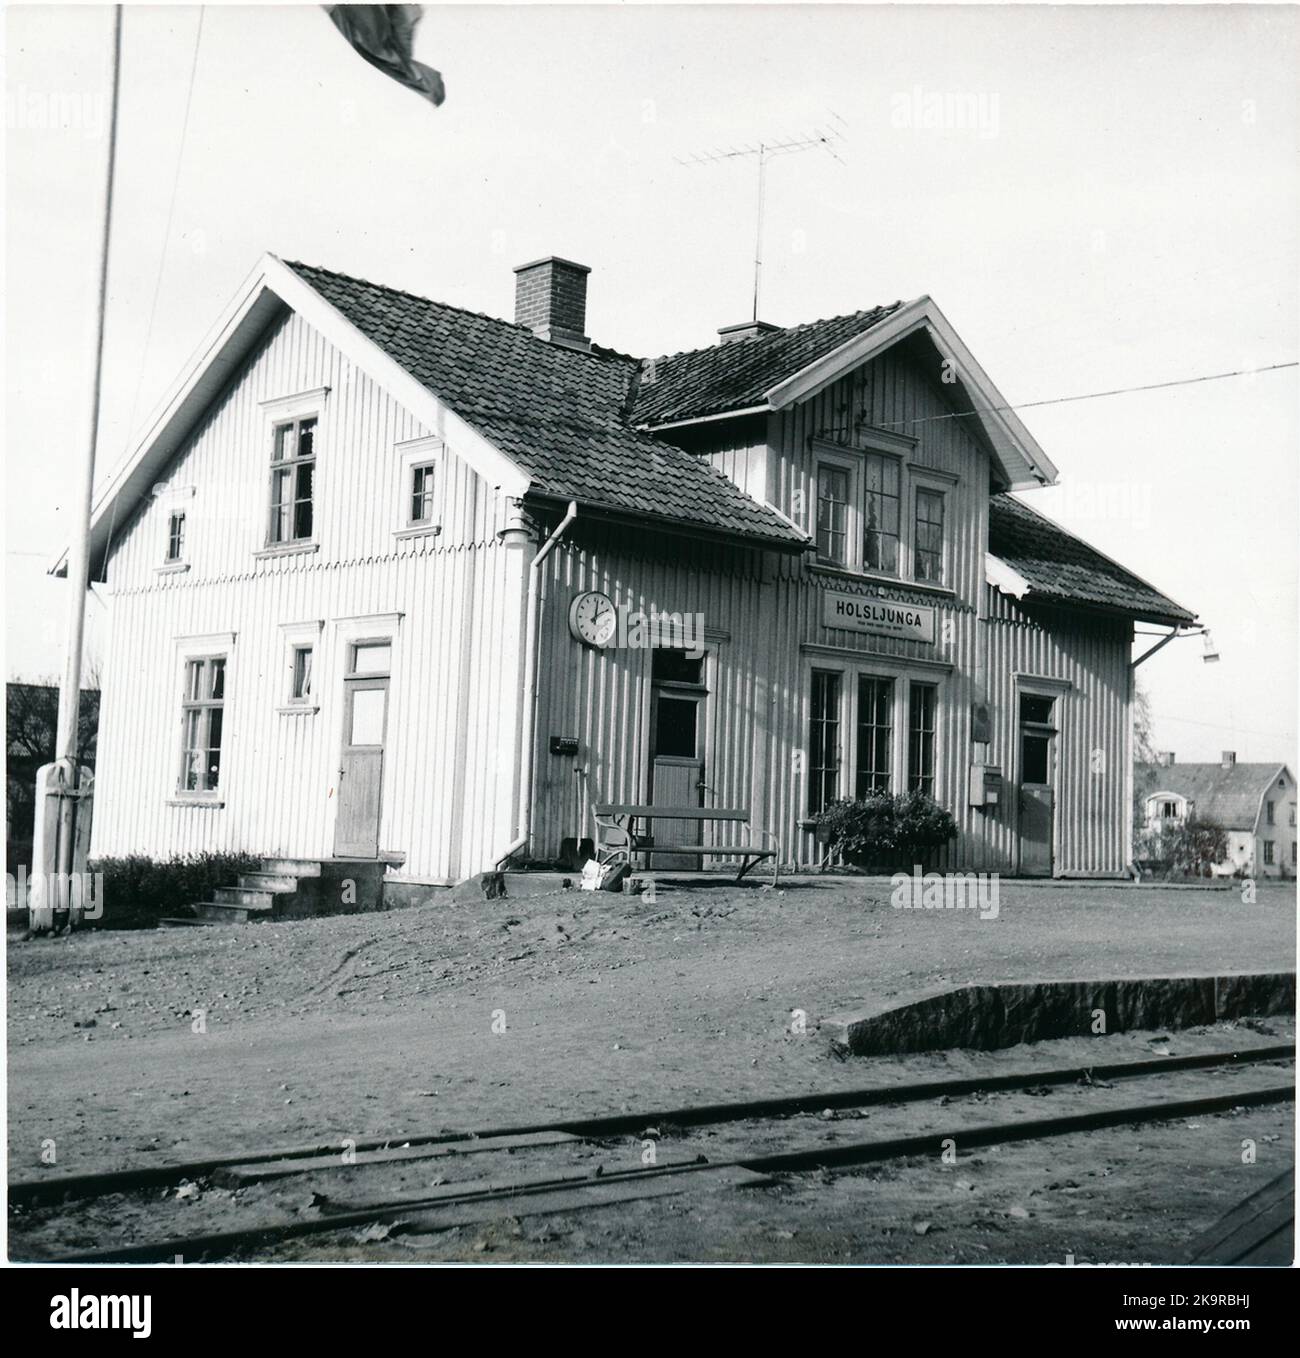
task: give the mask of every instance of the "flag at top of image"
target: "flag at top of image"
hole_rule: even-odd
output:
[[[439,72],[415,60],[412,55],[415,30],[422,16],[423,6],[416,4],[391,5],[323,5],[335,25],[351,45],[365,60],[405,86],[414,90],[437,106],[445,100],[445,88]]]

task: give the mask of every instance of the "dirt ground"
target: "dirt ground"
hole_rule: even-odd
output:
[[[816,1026],[818,1019],[950,982],[1291,969],[1294,959],[1295,892],[1265,887],[1248,906],[1235,893],[1085,886],[1055,889],[1003,882],[1000,916],[891,909],[885,884],[827,878],[772,888],[660,884],[651,898],[577,892],[301,922],[9,942],[8,955],[10,1178],[84,1172],[309,1143],[489,1127],[712,1101],[774,1096],[1088,1060],[1119,1060],[1237,1040],[1232,1031],[1078,1039],[997,1053],[949,1052],[887,1060],[836,1060]],[[977,1239],[914,1230],[913,1216],[946,1181],[927,1166],[910,1186],[906,1167],[841,1178],[802,1207],[798,1179],[759,1195],[727,1194],[728,1214],[679,1197],[598,1213],[620,1237],[580,1248],[562,1229],[543,1257],[842,1257],[862,1257],[861,1213],[879,1227],[868,1257],[925,1259],[941,1247],[973,1261]],[[1101,1196],[1081,1209],[1097,1223],[1127,1214],[1152,1238],[1172,1210],[1185,1228],[1250,1191],[1220,1145],[1202,1165],[1205,1136],[1146,1130],[1110,1136],[1074,1179]],[[1015,1254],[1050,1262],[1074,1239],[1082,1251],[1125,1242],[1084,1230],[1028,1231],[1026,1211],[987,1229],[1019,1233]],[[431,1256],[530,1257],[529,1235],[438,1237]],[[1111,1179],[1127,1162],[1163,1209],[1079,1178],[1080,1173]],[[1290,1143],[1290,1107],[1248,1114],[1277,1155]],[[1016,1151],[1016,1164],[1058,1164],[1066,1139]],[[683,1230],[663,1238],[635,1221],[669,1222],[678,1214]],[[1230,1114],[1205,1121],[1234,1143]]]

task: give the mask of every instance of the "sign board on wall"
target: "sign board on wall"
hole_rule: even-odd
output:
[[[935,639],[935,610],[930,607],[866,596],[825,591],[823,595],[823,622],[826,627],[895,637],[934,644]]]

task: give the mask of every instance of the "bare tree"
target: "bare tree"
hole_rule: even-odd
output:
[[[57,682],[50,677],[34,683],[7,683],[6,692],[6,837],[12,861],[29,862],[35,815],[35,782],[38,769],[55,759],[59,694]],[[95,763],[100,697],[96,672],[88,676],[94,687],[83,688],[79,710],[79,761],[93,768]]]

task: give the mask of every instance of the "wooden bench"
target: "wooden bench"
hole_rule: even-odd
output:
[[[697,857],[702,861],[709,856],[740,858],[743,862],[735,881],[740,881],[753,866],[766,859],[773,861],[772,885],[776,885],[779,878],[780,845],[774,833],[749,826],[750,814],[747,810],[735,809],[632,804],[594,804],[592,809],[595,828],[596,858],[603,864],[623,859],[631,867],[633,854],[644,854],[648,869],[651,855],[669,853]],[[657,843],[647,829],[655,819],[696,822],[702,835],[704,826],[711,823],[739,825],[746,830],[746,842],[732,844],[674,843]],[[764,837],[770,847],[753,842],[752,837],[756,833]],[[646,823],[647,831],[638,831],[638,822]]]

